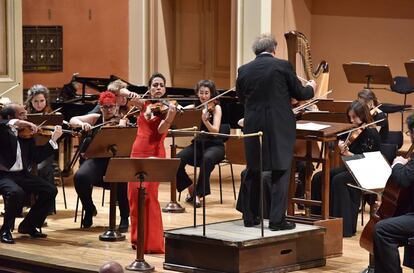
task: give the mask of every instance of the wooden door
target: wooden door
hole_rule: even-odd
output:
[[[200,79],[210,79],[216,82],[217,87],[226,89],[230,87],[231,32],[231,0],[175,0],[174,7],[174,54],[172,74],[172,80],[173,86],[180,87],[193,87]]]

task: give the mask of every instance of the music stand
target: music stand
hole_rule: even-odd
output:
[[[345,72],[347,79],[348,83],[359,83],[366,84],[365,88],[371,89],[370,85],[372,84],[393,85],[393,78],[390,70],[387,65],[374,65],[367,63],[351,63],[353,62],[347,64],[343,64],[343,68]]]
[[[128,270],[146,272],[151,272],[155,268],[147,263],[144,258],[144,226],[145,194],[145,188],[141,187],[143,182],[164,182],[168,181],[175,182],[177,172],[180,161],[180,159],[174,158],[169,159],[151,158],[111,158],[106,173],[105,178],[105,182],[131,181],[140,181],[140,187],[138,190],[138,223],[137,227],[138,231],[137,238],[137,252],[135,261],[125,268]]]
[[[63,115],[59,114],[27,114],[27,121],[31,122],[38,125],[41,124],[44,126],[49,126],[62,125],[63,121]]]
[[[181,113],[177,113],[171,126],[171,129],[175,129],[188,128],[195,126],[200,122],[201,116],[201,110],[185,110]],[[177,213],[181,213],[185,211],[185,208],[181,207],[181,205],[177,202],[176,193],[177,192],[176,187],[176,182],[172,182],[170,188],[170,192],[171,190],[170,197],[171,201],[161,210],[164,212]],[[170,132],[170,136],[172,137],[171,152],[171,158],[176,157],[176,151],[177,147],[175,143],[175,139],[176,135],[174,132]]]
[[[85,158],[98,158],[121,157],[129,157],[130,153],[136,134],[136,128],[132,127],[103,127],[96,133],[85,152]],[[125,240],[125,235],[121,234],[116,228],[116,209],[117,187],[117,183],[110,183],[110,206],[109,225],[108,230],[99,236],[99,240],[104,241],[118,241]],[[126,183],[130,180],[119,180]]]

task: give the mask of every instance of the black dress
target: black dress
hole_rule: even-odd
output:
[[[353,184],[354,180],[351,174],[344,165],[341,167],[335,168],[330,171],[330,216],[335,217],[343,218],[343,237],[352,237],[356,232],[356,226],[361,197],[361,191],[357,189],[347,186],[348,182]],[[365,152],[379,151],[381,141],[378,131],[374,128],[366,128],[349,147],[350,152],[354,154],[361,154]],[[322,186],[322,172],[317,172],[312,179],[312,190],[311,192],[313,200],[321,200],[322,196],[321,190]],[[312,207],[311,210],[313,214],[321,214],[321,207]]]

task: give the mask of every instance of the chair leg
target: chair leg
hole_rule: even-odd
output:
[[[219,180],[220,196],[220,204],[222,204],[223,203],[222,198],[222,181],[221,168],[220,164],[218,164],[219,170]]]
[[[103,186],[102,200],[102,207],[104,207],[105,195],[105,189]]]
[[[235,185],[234,176],[232,163],[229,163],[231,172],[232,184],[233,188],[234,200],[238,199],[236,197],[236,192]]]
[[[181,192],[179,192],[178,197],[178,201],[180,201],[181,197]]]
[[[77,216],[79,204],[79,201],[80,199],[78,195],[77,198],[75,210],[75,215],[74,222],[78,221],[77,220]]]
[[[62,174],[62,172],[60,172],[60,177],[62,188],[64,203],[65,209],[67,209],[67,203],[65,189],[64,180]]]
[[[365,202],[365,198],[363,195],[361,198],[361,226],[365,225],[364,224],[364,210]]]

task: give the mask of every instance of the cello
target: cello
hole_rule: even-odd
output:
[[[372,215],[369,221],[364,228],[360,237],[360,246],[368,251],[373,255],[373,236],[375,225],[379,221],[387,218],[399,216],[407,213],[406,208],[409,208],[410,204],[410,187],[406,188],[401,187],[394,180],[393,182],[392,175],[388,180],[383,192],[381,204],[376,213]],[[412,144],[409,149],[405,157],[408,158],[410,157],[414,150],[414,144]]]

